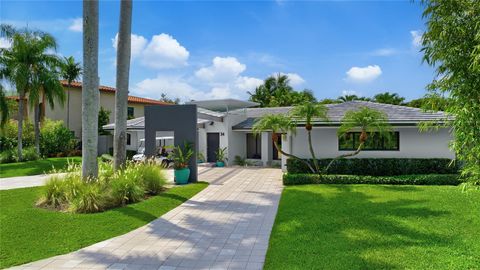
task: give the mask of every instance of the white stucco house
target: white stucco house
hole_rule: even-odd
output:
[[[362,106],[370,107],[385,112],[388,116],[389,122],[394,128],[393,140],[388,141],[372,140],[356,158],[455,158],[454,152],[448,147],[452,137],[449,128],[441,128],[437,131],[425,132],[420,132],[417,125],[421,122],[430,120],[439,121],[449,118],[444,112],[425,112],[420,109],[409,107],[361,101],[352,101],[343,103],[327,105],[329,121],[314,121],[312,138],[317,158],[332,158],[354,150],[358,134],[354,132],[350,136],[339,138],[336,132],[342,118],[346,111],[358,108]],[[247,159],[258,165],[270,166],[276,164],[286,168],[286,158],[276,151],[272,141],[270,132],[264,132],[257,137],[251,132],[255,120],[266,114],[287,114],[293,107],[256,108],[257,103],[230,99],[216,100],[194,101],[189,103],[198,105],[198,113],[197,129],[198,137],[198,149],[206,158],[208,162],[215,162],[214,152],[221,148],[227,147],[228,159],[230,164],[236,155]],[[307,141],[306,132],[303,126],[298,125],[296,135],[284,134],[278,142],[285,151],[303,158],[310,158]],[[135,150],[143,137],[144,123],[145,118],[141,117],[127,121],[127,129],[130,139],[126,149]],[[114,130],[114,124],[104,126],[104,129]],[[173,134],[156,134],[160,137]],[[175,117],[173,114],[164,117]]]

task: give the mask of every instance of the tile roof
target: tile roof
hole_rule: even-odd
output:
[[[453,120],[452,116],[440,111],[438,112],[426,112],[421,109],[403,106],[377,103],[364,101],[352,101],[343,103],[325,105],[328,109],[328,115],[329,121],[327,122],[320,120],[314,121],[315,124],[320,125],[338,125],[346,112],[353,109],[357,109],[363,107],[367,107],[381,111],[387,114],[390,124],[404,125],[413,125],[423,121],[432,121]],[[243,112],[248,119],[232,127],[234,129],[251,129],[255,121],[255,119],[267,114],[288,114],[293,107],[275,107],[271,108],[250,108],[234,111],[238,114]]]
[[[169,103],[157,100],[145,98],[134,96],[128,96],[128,102],[133,103],[145,104],[154,105],[172,105]],[[112,87],[100,85],[98,90],[105,92],[115,93],[116,89]],[[82,88],[82,82],[78,82],[74,81],[76,82],[72,82],[70,86],[76,88]],[[68,87],[68,85],[67,81],[61,79],[61,83],[64,87]]]

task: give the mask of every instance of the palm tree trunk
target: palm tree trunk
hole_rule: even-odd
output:
[[[40,145],[39,147],[40,139],[40,125],[39,127],[40,119],[40,108],[39,103],[37,100],[34,105],[34,127],[35,145],[35,150],[38,155],[40,155]]]
[[[275,139],[273,135],[272,134],[272,139],[275,147],[281,154],[291,158],[297,159],[298,160],[305,164],[312,172],[312,173],[316,173],[314,168],[313,168],[309,162],[296,156],[292,154],[287,153],[282,150],[281,147],[280,148],[276,139]]]
[[[83,60],[84,70],[82,96],[82,177],[85,179],[98,176],[98,165],[97,161],[98,145],[98,122],[99,100],[98,55],[98,0],[83,0]]]
[[[18,119],[18,123],[17,144],[17,154],[19,162],[23,159],[22,155],[22,151],[23,145],[22,146],[23,129],[24,109],[25,105],[24,101],[25,97],[25,90],[20,90],[19,93],[19,98]]]
[[[364,143],[365,142],[361,142],[359,145],[359,146],[356,151],[348,154],[341,155],[333,159],[327,166],[324,171],[325,175],[327,173],[329,168],[330,168],[333,163],[339,159],[349,157],[354,156],[360,153],[363,147]]]
[[[114,141],[114,167],[116,171],[126,163],[126,135],[127,113],[128,99],[129,77],[131,50],[131,32],[132,10],[132,0],[121,0],[119,29],[117,51],[116,93],[115,96],[115,118]]]
[[[308,138],[309,148],[313,161],[314,166],[316,173],[318,173],[320,172],[318,162],[315,155],[312,143],[311,134],[311,130],[307,130],[307,134]]]

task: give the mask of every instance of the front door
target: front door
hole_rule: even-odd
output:
[[[219,147],[219,133],[207,133],[207,162],[216,162],[216,152],[218,151]]]

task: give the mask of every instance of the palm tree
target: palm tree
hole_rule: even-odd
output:
[[[359,97],[356,95],[345,95],[338,97],[338,99],[337,100],[343,103],[343,102],[347,102],[352,101],[359,100]]]
[[[72,56],[68,57],[64,57],[63,62],[61,68],[61,77],[65,80],[66,80],[68,88],[69,88],[67,92],[67,123],[66,124],[68,128],[70,127],[69,122],[69,114],[70,110],[68,108],[70,108],[70,90],[72,82],[73,82],[79,78],[82,72],[82,69],[80,63],[76,62],[74,58]]]
[[[281,96],[285,100],[285,96],[290,96],[290,94],[294,89],[289,85],[290,81],[287,75],[283,75],[279,73],[275,76],[271,76],[264,80],[264,83],[255,89],[254,93],[247,92],[250,96],[250,100],[256,102],[260,103],[261,107],[286,106],[291,104],[285,104],[286,102],[281,100]]]
[[[292,154],[284,152],[278,144],[278,133],[284,134],[289,133],[296,134],[296,126],[290,117],[284,115],[278,114],[267,114],[255,122],[252,129],[254,134],[258,135],[264,132],[272,131],[272,140],[277,151],[288,157],[297,159],[303,163],[315,174],[315,170],[309,162]]]
[[[115,98],[115,119],[114,142],[114,167],[116,171],[126,163],[126,133],[127,115],[128,99],[129,77],[131,50],[131,32],[132,10],[132,0],[121,0],[119,29],[117,51],[116,91]]]
[[[0,84],[0,128],[4,126],[8,119],[10,114],[7,100],[6,95],[4,91],[3,85]]]
[[[29,97],[30,106],[34,109],[34,125],[35,143],[35,147],[37,154],[40,154],[40,122],[44,120],[40,116],[40,111],[39,100],[42,99],[42,111],[45,112],[45,103],[48,101],[49,107],[53,109],[56,101],[62,105],[64,104],[65,96],[64,90],[59,80],[59,74],[56,69],[60,62],[53,59],[52,66],[39,66],[36,70],[35,78],[36,82],[31,87],[28,95]]]
[[[405,99],[404,97],[398,96],[400,95],[396,93],[384,92],[385,93],[380,93],[375,95],[374,97],[374,101],[380,103],[388,104],[399,105],[403,103]]]
[[[306,103],[299,106],[294,107],[290,115],[295,118],[297,122],[304,122],[307,133],[308,139],[309,149],[311,154],[314,167],[317,173],[321,172],[320,171],[317,159],[316,158],[314,150],[312,143],[311,135],[312,127],[312,120],[319,120],[328,121],[327,110],[325,106],[321,104],[310,103]]]
[[[359,154],[363,148],[365,143],[369,137],[374,135],[382,138],[390,139],[392,130],[391,126],[388,122],[388,118],[386,113],[364,106],[356,110],[347,111],[342,119],[342,123],[337,131],[338,137],[345,136],[355,130],[360,130],[359,143],[358,148],[354,152],[338,156],[331,161],[325,169],[326,174],[331,165],[337,160],[342,158],[351,157]]]
[[[98,0],[83,0],[83,69],[84,71],[82,93],[82,177],[86,179],[98,176],[98,164],[97,160],[98,134],[99,87],[98,68],[98,44],[99,40],[98,33]]]
[[[39,110],[38,105],[41,92],[46,93],[54,93],[55,83],[58,83],[58,78],[55,70],[58,66],[58,60],[57,56],[48,53],[48,50],[56,49],[56,40],[50,35],[40,31],[31,31],[27,29],[16,29],[8,25],[1,25],[2,35],[5,35],[11,42],[11,48],[2,48],[0,56],[2,78],[4,78],[11,82],[16,88],[19,95],[18,126],[18,156],[21,161],[22,157],[22,147],[23,119],[25,115],[25,96],[29,95],[30,105],[35,108],[35,144],[37,152],[39,152]],[[58,97],[62,99],[61,92]],[[46,89],[46,87],[54,87],[50,89]]]

